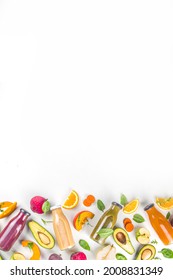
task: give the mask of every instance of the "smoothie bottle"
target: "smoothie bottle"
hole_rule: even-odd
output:
[[[163,214],[158,211],[155,207],[154,204],[148,204],[144,209],[147,213],[151,224],[154,229],[163,243],[166,245],[168,245],[172,243],[173,241],[173,228]]]
[[[9,251],[20,235],[24,228],[27,220],[30,215],[26,210],[22,209],[20,209],[20,211],[16,216],[11,219],[5,227],[0,234],[0,250],[7,251]]]
[[[103,228],[108,228],[113,229],[116,223],[118,214],[119,212],[122,208],[122,206],[116,202],[112,202],[112,204],[110,208],[102,215],[92,232],[90,236],[91,239],[101,244],[104,244],[106,239],[106,237],[100,237],[100,235],[98,233],[99,230]]]
[[[60,249],[60,250],[64,250],[70,248],[71,248],[75,245],[72,234],[70,226],[68,221],[62,210],[60,205],[56,206],[51,207],[51,209],[53,217],[53,226],[57,242]]]

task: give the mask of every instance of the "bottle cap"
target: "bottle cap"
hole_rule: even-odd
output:
[[[144,211],[146,211],[153,207],[154,205],[154,203],[150,203],[152,204],[147,204],[149,205],[145,206]]]
[[[20,211],[29,216],[31,215],[29,212],[22,208],[21,207]]]
[[[113,203],[112,201],[112,205],[116,205],[117,206],[121,209],[124,207],[118,203],[114,201]]]
[[[61,208],[61,205],[55,205],[50,208],[51,211],[57,209],[57,208]]]

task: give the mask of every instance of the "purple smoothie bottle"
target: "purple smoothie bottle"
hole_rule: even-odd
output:
[[[1,232],[0,235],[0,250],[5,251],[9,251],[20,235],[24,228],[28,217],[30,216],[30,213],[23,209],[20,209],[20,211],[16,216],[12,218]]]

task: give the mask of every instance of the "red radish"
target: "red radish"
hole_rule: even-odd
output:
[[[87,260],[87,259],[86,255],[82,252],[76,252],[72,254],[70,258],[70,260]]]
[[[41,214],[48,212],[50,209],[50,204],[47,199],[43,198],[45,197],[38,196],[33,197],[30,201],[30,207],[32,211],[36,213]]]

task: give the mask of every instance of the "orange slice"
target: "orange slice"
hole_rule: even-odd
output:
[[[136,211],[139,205],[139,201],[140,200],[136,199],[134,200],[133,200],[124,206],[123,211],[124,213],[129,214],[130,214]]]
[[[165,198],[158,198],[157,196],[156,200],[156,204],[162,209],[167,210],[171,210],[169,209],[173,208],[173,197]]]
[[[61,206],[66,209],[71,209],[77,206],[79,201],[79,197],[76,191],[72,190],[68,197],[65,201],[63,205]]]

